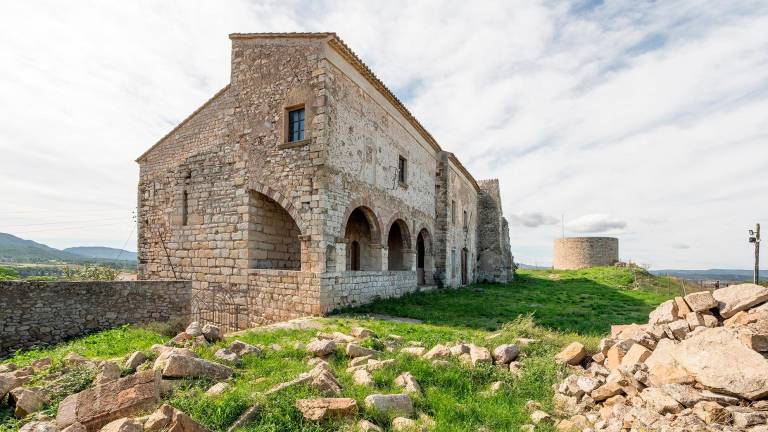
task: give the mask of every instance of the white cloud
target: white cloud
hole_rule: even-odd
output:
[[[551,241],[562,233],[559,224],[538,223],[522,209],[534,209],[541,215],[610,215],[607,220],[568,225],[620,235],[622,257],[664,268],[750,267],[751,250],[743,240],[745,229],[768,218],[768,202],[754,198],[766,192],[768,83],[768,3],[761,1],[706,2],[702,0],[581,2],[437,1],[233,1],[224,3],[149,0],[132,2],[106,1],[93,2],[13,1],[0,5],[0,63],[13,66],[0,69],[0,197],[0,232],[12,224],[14,232],[61,247],[84,243],[121,246],[131,235],[137,169],[133,160],[229,80],[229,33],[268,31],[336,31],[398,95],[446,149],[455,152],[473,173],[499,178],[505,213],[522,219],[511,230],[513,251],[523,262],[551,263]],[[77,230],[77,222],[93,218],[118,225]],[[696,244],[696,248],[670,249],[670,235],[680,244]],[[31,225],[65,220],[69,225]]]
[[[558,219],[552,216],[544,214],[540,212],[520,212],[510,216],[511,222],[517,225],[533,228],[545,225],[553,225],[558,223]]]
[[[577,218],[566,223],[566,230],[578,233],[606,233],[611,232],[615,233],[620,231],[627,227],[627,222],[605,214],[589,214]]]

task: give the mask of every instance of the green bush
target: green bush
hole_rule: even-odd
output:
[[[103,266],[93,265],[86,265],[78,267],[65,267],[63,271],[63,279],[70,280],[93,281],[91,280],[108,281],[115,280],[119,272],[117,269]]]
[[[0,267],[0,281],[5,280],[15,280],[20,279],[20,275],[15,270],[10,268]]]

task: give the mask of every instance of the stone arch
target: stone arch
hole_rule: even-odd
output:
[[[389,233],[395,223],[399,224],[404,237],[408,249],[411,249],[413,246],[413,239],[408,225],[405,221],[405,219],[400,212],[395,212],[389,219],[385,227],[384,233]]]
[[[380,227],[378,219],[373,211],[370,207],[362,206],[358,206],[350,211],[344,222],[343,230],[344,240],[347,245],[346,264],[346,270],[351,271],[381,271],[381,242]]]
[[[417,279],[418,285],[431,285],[434,281],[434,253],[432,236],[430,232],[427,228],[422,228],[417,232],[416,247],[416,261]]]
[[[257,192],[269,198],[279,204],[292,218],[298,227],[302,235],[308,232],[304,219],[293,204],[291,200],[284,196],[281,192],[274,189],[273,188],[255,180],[249,180],[249,190]]]
[[[388,224],[387,235],[387,244],[388,270],[399,271],[411,269],[411,239],[410,232],[407,223],[402,219],[398,218],[393,220],[391,224]]]
[[[356,210],[361,209],[365,215],[372,229],[372,238],[381,246],[381,225],[379,221],[380,219],[373,209],[375,208],[369,200],[363,199],[355,199],[350,202],[342,219],[342,224],[340,228],[340,236],[345,236],[347,226],[351,214]]]
[[[301,270],[301,231],[296,220],[281,203],[265,194],[252,190],[248,194],[247,240],[249,267],[257,269]]]

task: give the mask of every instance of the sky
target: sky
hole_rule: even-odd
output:
[[[516,262],[551,266],[553,240],[563,236],[614,236],[620,238],[620,257],[658,269],[751,268],[754,252],[747,240],[749,228],[762,221],[768,233],[768,2],[762,1],[437,1],[109,1],[2,1],[0,12],[0,230],[60,248],[81,245],[101,245],[136,250],[135,214],[138,167],[134,160],[229,81],[231,32],[334,31],[363,59],[448,151],[454,152],[477,178],[498,178]]]

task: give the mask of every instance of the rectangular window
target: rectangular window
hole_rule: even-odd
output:
[[[186,190],[182,192],[182,225],[187,225],[188,223],[188,194]]]
[[[399,157],[398,170],[398,178],[400,183],[402,184],[406,184],[407,182],[407,160],[401,156]]]
[[[301,141],[305,139],[305,112],[304,108],[298,108],[300,109],[295,109],[288,112],[288,134],[290,142]]]
[[[451,223],[454,224],[455,224],[456,220],[456,214],[455,216],[456,210],[456,203],[453,199],[451,202]]]
[[[468,223],[467,212],[465,209],[463,212],[463,227],[466,231],[468,228]]]

